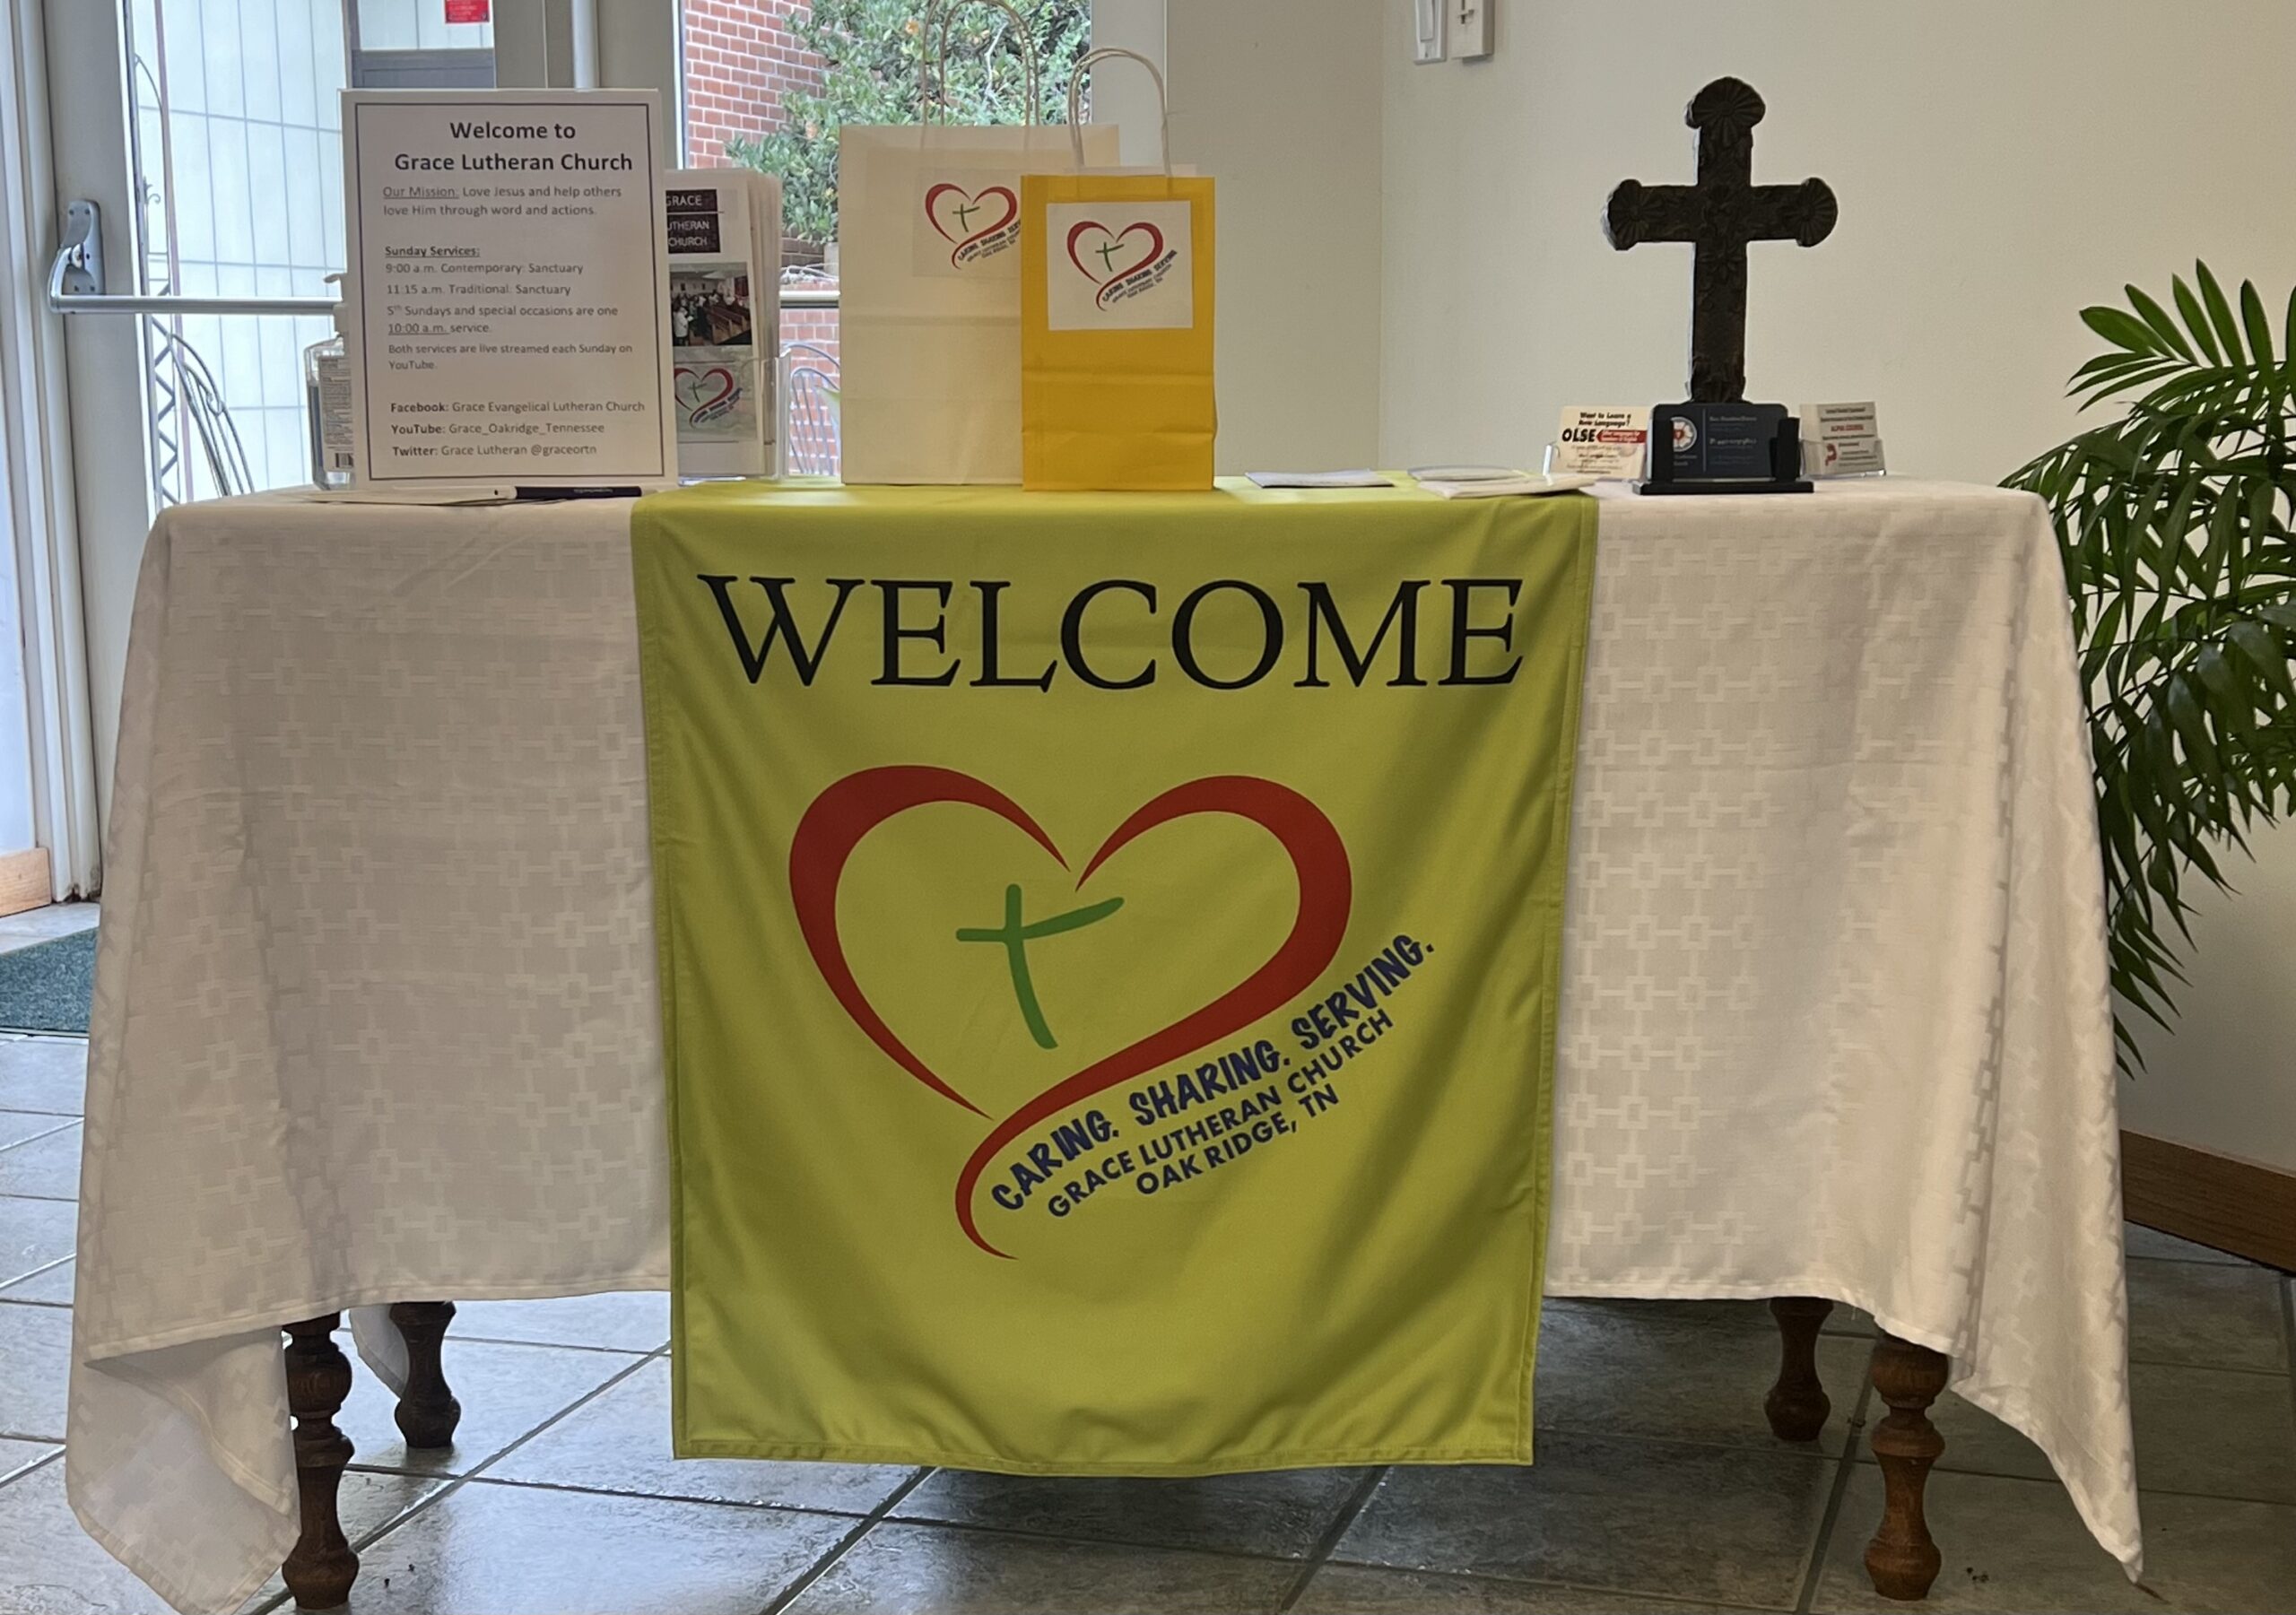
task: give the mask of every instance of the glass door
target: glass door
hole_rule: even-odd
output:
[[[128,618],[144,536],[157,509],[184,500],[306,484],[311,476],[300,373],[302,348],[330,333],[331,275],[345,256],[338,94],[344,87],[475,87],[494,82],[493,7],[487,0],[79,0],[48,8],[47,62],[58,203],[89,203],[104,270],[100,288],[67,283],[66,313],[89,694],[99,800],[107,813]]]
[[[309,480],[308,436],[302,416],[300,353],[332,331],[324,316],[292,315],[291,300],[332,299],[326,277],[342,270],[344,250],[338,94],[344,88],[490,87],[495,80],[490,7],[438,0],[129,0],[124,51],[134,113],[130,126],[131,193],[137,200],[137,291],[145,294],[251,300],[248,313],[146,316],[144,358],[153,504],[300,484]]]
[[[345,20],[339,0],[129,0],[123,49],[134,113],[130,126],[130,193],[136,204],[134,291],[144,295],[243,300],[327,299],[326,278],[344,263],[338,95],[348,81]],[[300,351],[332,330],[324,317],[287,317],[283,313],[162,314],[143,316],[144,411],[153,505],[297,484],[309,480],[300,412]]]

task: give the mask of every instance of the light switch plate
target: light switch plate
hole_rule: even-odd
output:
[[[1461,60],[1488,57],[1493,53],[1492,11],[1497,0],[1442,0],[1446,13],[1448,54]]]
[[[1414,62],[1418,65],[1431,65],[1445,62],[1448,53],[1446,39],[1448,10],[1459,0],[1407,0],[1412,8],[1414,33]]]

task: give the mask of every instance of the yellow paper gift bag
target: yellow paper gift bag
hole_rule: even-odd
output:
[[[1022,179],[1022,481],[1029,491],[1204,491],[1213,487],[1216,421],[1213,343],[1215,267],[1214,187],[1212,178],[1171,175],[1167,131],[1164,174],[1031,174]],[[1093,61],[1120,55],[1155,67],[1133,52],[1102,48],[1080,61],[1070,97],[1072,129],[1080,110],[1077,83]]]

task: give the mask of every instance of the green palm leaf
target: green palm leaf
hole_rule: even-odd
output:
[[[2188,362],[2197,362],[2196,355],[2177,327],[2173,319],[2160,304],[2139,288],[2132,284],[2124,288],[2131,304],[2146,325],[2155,332],[2169,349]]]
[[[2126,308],[2089,308],[2080,317],[2109,347],[2074,373],[2069,390],[2085,410],[2117,401],[2122,414],[2044,454],[2009,480],[2048,501],[2058,537],[2087,690],[2120,1062],[2134,1069],[2140,1058],[2131,1017],[2171,1025],[2189,937],[2185,876],[2223,886],[2222,849],[2245,850],[2249,830],[2296,811],[2296,291],[2276,344],[2261,294],[2244,281],[2236,303],[2205,262],[2163,301],[2129,286]]]
[[[2097,334],[2131,353],[2146,354],[2165,351],[2166,345],[2144,321],[2118,309],[2100,306],[2083,309],[2081,318]]]
[[[2202,296],[2211,324],[2222,343],[2226,360],[2235,366],[2244,361],[2241,334],[2222,287],[2205,263],[2195,266]]]
[[[2210,321],[2199,300],[2180,277],[2175,277],[2172,285],[2173,297],[2182,318],[2207,361],[2213,365],[2224,361],[2212,332]]]
[[[2241,291],[2241,314],[2251,353],[2258,367],[2270,367],[2273,362],[2273,337],[2268,317],[2262,299],[2252,282],[2244,282]]]

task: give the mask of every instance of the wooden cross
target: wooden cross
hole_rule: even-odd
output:
[[[1605,218],[1606,238],[1622,251],[1645,241],[1694,243],[1695,257],[1690,399],[1693,402],[1736,402],[1744,399],[1748,242],[1790,239],[1809,248],[1828,238],[1838,221],[1838,199],[1825,181],[1812,178],[1796,186],[1754,186],[1752,182],[1752,130],[1767,113],[1760,94],[1740,80],[1725,77],[1709,84],[1690,103],[1684,121],[1698,134],[1698,183],[1693,186],[1647,186],[1627,179],[1611,194]]]

